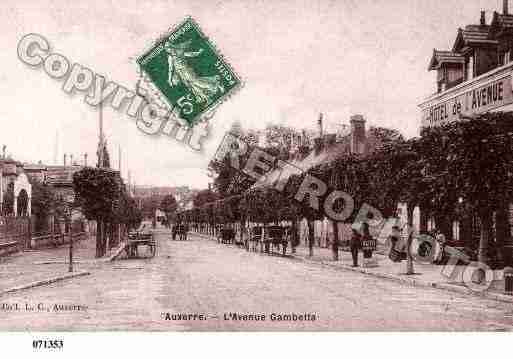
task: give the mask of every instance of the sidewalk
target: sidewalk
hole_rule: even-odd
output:
[[[362,266],[363,262],[363,255],[361,251],[359,253],[359,267],[352,267],[352,258],[350,252],[339,250],[339,261],[333,261],[331,249],[327,248],[313,247],[313,257],[308,257],[308,248],[303,244],[296,248],[296,253],[291,254],[289,247],[287,252],[293,257],[308,262],[313,262],[339,269],[354,271],[390,280],[398,281],[413,286],[433,287],[460,293],[481,296],[492,299],[508,302],[513,302],[513,296],[504,295],[504,282],[502,269],[494,271],[494,279],[488,289],[483,292],[478,292],[470,290],[465,284],[463,278],[463,273],[466,266],[456,266],[454,271],[451,267],[441,265],[414,263],[415,275],[406,275],[406,261],[402,261],[397,263],[391,261],[386,255],[375,252],[372,258],[377,261],[378,267],[366,268]],[[191,232],[194,235],[213,239],[213,237]],[[454,272],[451,277],[447,277],[450,273],[443,273],[445,267],[446,272]]]
[[[47,248],[36,250],[29,250],[21,252],[8,256],[0,258],[0,294],[5,291],[12,288],[22,287],[32,283],[43,282],[53,279],[66,277],[70,274],[68,270],[69,245],[64,245],[54,248]],[[73,273],[79,274],[90,270],[99,265],[99,262],[95,258],[95,242],[94,238],[90,238],[74,242],[73,255]]]

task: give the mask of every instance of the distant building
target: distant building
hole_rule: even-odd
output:
[[[188,208],[192,208],[192,201],[197,190],[189,188],[188,186],[178,186],[174,187],[170,186],[157,186],[139,185],[134,187],[133,192],[135,197],[140,198],[157,197],[161,199],[167,195],[173,195],[177,202],[178,206],[178,210],[183,210]]]
[[[29,216],[31,215],[31,207],[32,187],[21,163],[10,158],[2,157],[0,161],[0,215]],[[7,203],[11,195],[12,202]]]

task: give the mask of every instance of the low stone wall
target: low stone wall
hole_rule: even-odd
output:
[[[31,249],[38,249],[42,248],[55,247],[66,244],[69,244],[70,240],[69,234],[64,235],[60,234],[52,235],[48,235],[33,237],[31,241]],[[75,241],[87,238],[87,232],[81,232],[73,234],[73,240]]]
[[[8,256],[9,255],[20,251],[21,249],[21,245],[17,242],[9,242],[7,243],[0,243],[0,257]]]

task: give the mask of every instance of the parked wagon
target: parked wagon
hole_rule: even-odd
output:
[[[126,247],[127,258],[140,258],[139,253],[139,247],[143,246],[147,248],[147,252],[149,253],[149,257],[154,257],[156,254],[156,241],[153,232],[148,232],[133,232],[129,233]]]
[[[250,229],[249,242],[248,246],[248,250],[257,251],[258,245],[262,241],[263,235],[263,227],[259,226],[255,226]]]
[[[179,237],[179,240],[182,241],[187,240],[187,236],[188,232],[189,229],[187,224],[179,224],[177,229],[177,233]]]
[[[231,228],[224,228],[222,229],[221,230],[221,242],[225,244],[230,244],[234,243],[235,239],[235,230]]]
[[[269,226],[267,235],[263,242],[265,246],[265,252],[273,254],[275,249],[281,249],[282,255],[284,256],[286,255],[286,251],[288,244],[288,240],[286,234],[286,228],[282,226],[274,225],[276,226]]]

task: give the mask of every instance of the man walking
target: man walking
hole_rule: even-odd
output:
[[[178,232],[178,228],[179,224],[177,223],[176,222],[173,226],[172,231],[172,240],[175,241],[176,239],[177,234]]]
[[[361,237],[359,233],[356,229],[352,228],[352,235],[350,241],[350,248],[352,256],[353,263],[353,267],[358,267],[358,251],[361,244]]]

